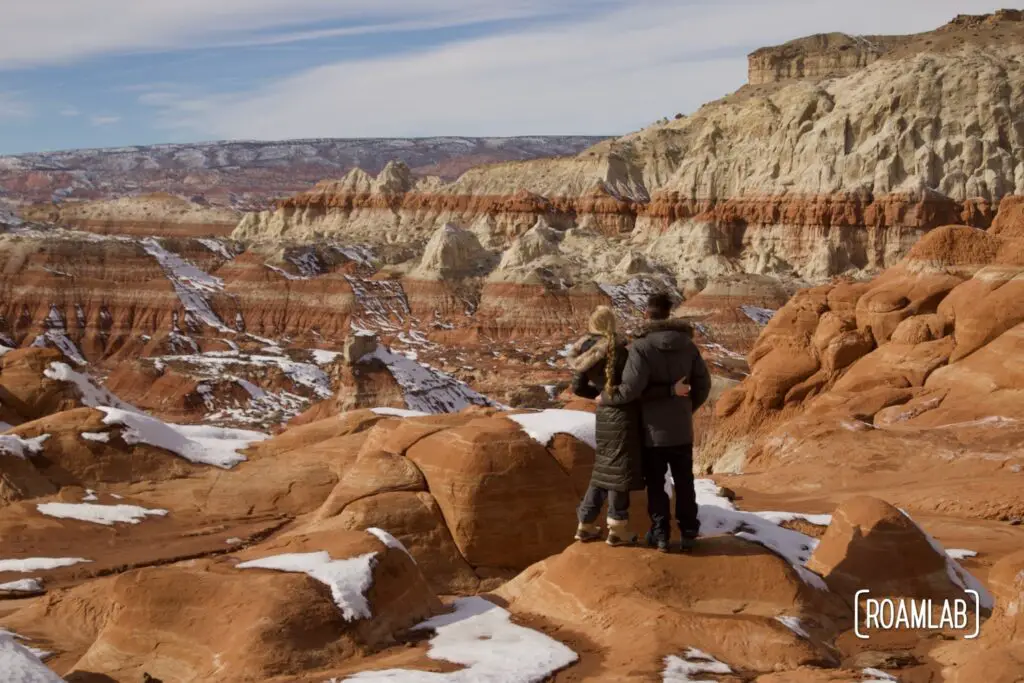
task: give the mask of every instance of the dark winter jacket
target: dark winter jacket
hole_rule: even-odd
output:
[[[689,397],[679,397],[672,394],[665,398],[644,400],[641,407],[644,444],[649,447],[662,447],[692,445],[694,437],[692,415],[709,397],[711,386],[710,374],[693,340],[693,329],[689,322],[676,319],[648,322],[629,347],[629,352],[621,383],[605,396],[605,403],[613,406],[636,402],[650,385],[670,386],[684,378],[691,387]]]
[[[596,453],[591,485],[614,491],[642,490],[644,487],[641,456],[642,436],[640,429],[640,409],[638,403],[613,406],[598,405],[596,416]],[[582,339],[574,345],[569,355],[569,362],[574,372],[572,388],[574,394],[587,398],[595,398],[601,394],[606,384],[607,357],[609,344],[606,338],[594,334]],[[619,381],[627,361],[628,351],[625,338],[617,338],[615,346],[614,382]],[[671,387],[651,385],[643,397],[664,398],[671,394]]]

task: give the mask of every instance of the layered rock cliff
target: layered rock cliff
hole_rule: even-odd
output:
[[[935,32],[889,41],[893,47],[876,57],[857,57],[842,69],[867,64],[839,78],[805,67],[800,80],[745,87],[689,116],[600,144],[572,158],[503,164],[473,169],[451,184],[435,179],[414,180],[404,165],[392,164],[376,178],[359,171],[282,202],[276,210],[245,217],[233,235],[240,241],[301,241],[317,238],[389,242],[424,242],[440,225],[451,224],[475,231],[483,242],[505,249],[540,220],[560,232],[572,230],[599,256],[634,248],[661,269],[685,283],[702,284],[707,278],[730,273],[773,274],[820,280],[836,274],[878,271],[896,263],[924,231],[952,222],[987,228],[1002,197],[1024,190],[1024,24],[1019,13],[1007,12],[972,21],[959,20]],[[597,269],[584,263],[573,274],[587,280]]]
[[[700,458],[707,468],[720,472],[747,472],[746,479],[780,493],[789,488],[806,492],[828,486],[878,492],[901,504],[997,519],[1019,519],[1024,513],[1017,480],[1023,466],[1018,448],[1024,433],[1024,377],[1020,364],[1024,343],[1024,197],[1005,198],[996,221],[988,231],[964,226],[946,226],[931,232],[915,246],[905,260],[870,282],[835,282],[800,292],[772,318],[749,354],[750,376],[717,403],[714,437],[704,444]],[[950,480],[962,482],[953,496],[948,490]]]
[[[761,48],[748,56],[748,81],[752,86],[794,79],[820,79],[846,76],[873,63],[888,54],[903,49],[905,53],[919,50],[923,41],[931,49],[936,49],[936,41],[955,43],[980,37],[972,34],[967,30],[998,28],[1003,25],[1021,20],[1021,10],[1001,10],[989,15],[961,15],[937,31],[917,36],[898,36],[888,35],[854,36],[842,33],[819,34],[791,41],[779,46]],[[948,49],[948,45],[939,45],[937,49]],[[996,39],[1004,37],[997,33]]]
[[[851,36],[840,32],[816,35],[792,41],[780,46],[762,48],[748,56],[748,81],[752,86],[792,79],[817,79],[846,76],[875,62],[893,47],[905,41],[902,37],[886,36]]]
[[[228,236],[243,214],[231,208],[193,201],[165,193],[156,193],[147,195],[89,202],[78,202],[37,206],[24,209],[21,214],[28,220],[58,224],[71,228],[106,234],[186,236]]]

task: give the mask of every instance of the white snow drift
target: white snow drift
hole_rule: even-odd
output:
[[[0,591],[4,592],[21,593],[35,593],[43,590],[42,585],[39,579],[23,579],[21,580],[0,584]]]
[[[104,423],[108,425],[119,425],[123,427],[121,438],[128,444],[146,443],[172,452],[192,462],[228,469],[247,459],[238,452],[251,444],[269,438],[265,433],[197,425],[177,425],[169,424],[152,417],[120,409],[100,406],[98,409],[105,413]]]
[[[372,616],[369,603],[365,595],[373,583],[373,569],[377,553],[367,553],[356,557],[340,560],[333,560],[327,551],[277,555],[237,564],[236,569],[265,569],[288,572],[304,573],[329,587],[333,598],[346,620],[351,622],[362,619],[368,619]]]
[[[458,671],[441,673],[406,670],[390,670],[361,672],[345,680],[375,683],[393,682],[410,683],[473,683],[481,681],[508,683],[532,683],[543,680],[555,672],[577,661],[578,657],[571,649],[542,633],[511,623],[509,612],[478,596],[455,600],[453,613],[435,617],[419,624],[412,630],[435,630],[435,635],[431,640],[428,655],[431,659],[447,661],[467,667]]]
[[[0,671],[4,676],[3,680],[7,683],[64,683],[62,679],[49,669],[33,651],[17,642],[11,633],[4,631],[0,631]]]
[[[49,437],[48,433],[43,435],[29,439],[24,439],[15,435],[4,435],[0,436],[0,455],[7,455],[23,459],[26,459],[30,455],[35,455],[41,453],[43,449],[43,444]]]
[[[691,676],[703,674],[732,674],[731,668],[708,654],[690,647],[682,657],[672,656],[666,657],[664,661],[666,667],[663,673],[663,683],[708,683],[708,679],[696,679]]]
[[[155,516],[162,517],[168,514],[168,510],[156,509],[148,509],[131,505],[101,505],[90,503],[46,503],[37,505],[37,510],[41,513],[50,517],[75,520],[110,526],[116,523],[137,524],[148,516]]]
[[[514,415],[507,416],[512,420],[520,424],[524,431],[532,438],[542,445],[547,447],[555,435],[561,433],[568,434],[596,449],[595,415],[587,412],[558,409],[549,409],[539,412]]]
[[[0,560],[0,572],[13,572],[26,573],[40,571],[51,570],[83,563],[89,563],[91,560],[80,558],[27,558],[23,559]]]

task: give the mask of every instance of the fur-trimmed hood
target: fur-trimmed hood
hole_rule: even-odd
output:
[[[682,348],[688,342],[692,342],[694,335],[694,327],[691,321],[676,318],[664,320],[648,320],[638,330],[636,334],[637,339],[647,337],[652,344],[658,348],[669,350]]]
[[[608,339],[604,336],[591,334],[582,338],[572,345],[567,356],[569,366],[574,372],[585,373],[606,359],[608,352]],[[623,346],[627,340],[620,335],[616,335],[616,343]]]

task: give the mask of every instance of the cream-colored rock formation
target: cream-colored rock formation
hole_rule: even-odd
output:
[[[473,232],[447,223],[437,230],[426,245],[423,256],[417,268],[409,274],[414,278],[428,280],[454,279],[478,275],[488,267],[491,256],[481,245],[477,235]]]
[[[555,231],[580,230],[577,248],[610,258],[612,271],[630,249],[642,253],[652,265],[673,274],[683,285],[730,273],[772,274],[819,281],[840,273],[865,274],[893,266],[925,231],[950,222],[987,228],[1002,197],[1024,191],[1024,24],[1018,11],[977,18],[961,18],[932,33],[883,40],[818,37],[766,52],[766,66],[754,70],[754,81],[786,79],[747,87],[688,116],[599,144],[575,157],[493,165],[471,170],[451,184],[432,179],[413,181],[404,167],[394,164],[375,179],[360,171],[280,203],[278,210],[246,216],[233,234],[242,241],[302,241],[323,237],[374,242],[424,242],[445,223],[473,230],[487,249],[514,249],[509,259],[519,258],[524,245],[515,241],[542,219]],[[570,275],[588,280],[598,268],[570,264]],[[549,267],[550,249],[537,252],[538,267]],[[794,51],[805,56],[787,62],[779,56]],[[815,62],[808,57],[816,50],[829,58]],[[877,48],[844,48],[872,42]]]
[[[181,197],[164,193],[155,193],[144,195],[107,200],[72,202],[51,206],[30,207],[24,211],[27,219],[56,223],[67,227],[95,232],[140,235],[191,236],[227,236],[241,217],[241,212],[225,207],[197,203]]]

